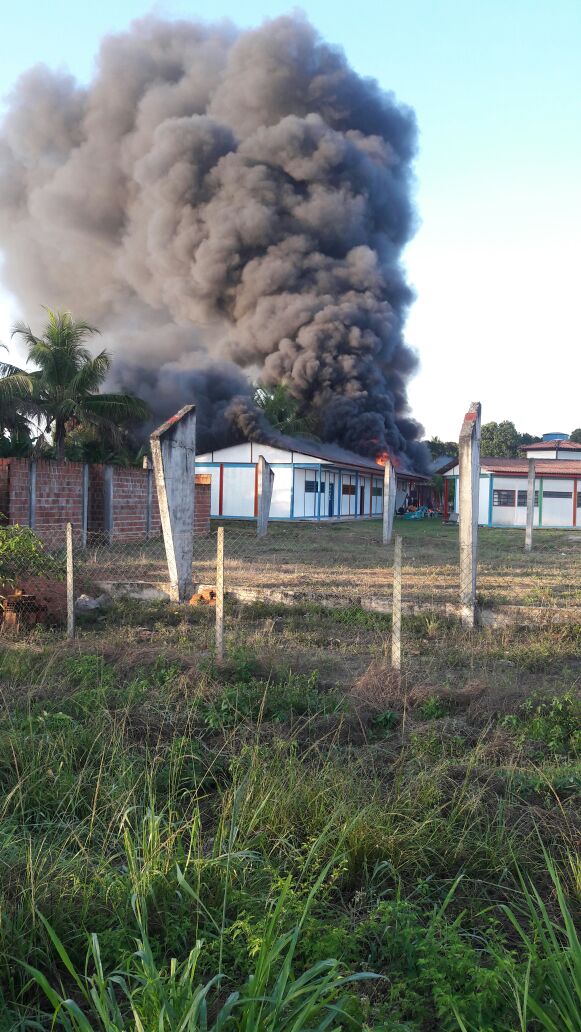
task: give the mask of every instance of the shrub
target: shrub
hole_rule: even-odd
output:
[[[11,526],[0,527],[0,583],[12,586],[19,577],[45,577],[60,580],[64,579],[65,573],[64,561],[47,553],[43,542],[29,527]]]

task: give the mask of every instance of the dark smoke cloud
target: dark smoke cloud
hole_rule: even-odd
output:
[[[249,402],[231,404],[233,397],[249,399],[246,373],[268,385],[284,380],[305,410],[314,407],[321,413],[324,438],[372,455],[388,447],[422,460],[416,442],[422,430],[407,411],[406,384],[417,362],[403,341],[403,324],[412,297],[399,261],[402,249],[414,230],[410,172],[417,138],[413,113],[349,68],[342,53],[321,40],[306,20],[292,16],[271,21],[256,31],[240,33],[230,26],[145,18],[125,33],[104,39],[95,80],[85,90],[69,76],[38,66],[25,74],[14,89],[0,136],[0,231],[5,260],[3,279],[35,321],[40,303],[69,308],[100,326],[117,360],[117,380],[146,398],[160,417],[195,395],[206,437],[216,445],[225,441],[235,411],[239,427],[253,419]]]

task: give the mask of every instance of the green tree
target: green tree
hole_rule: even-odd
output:
[[[67,434],[81,426],[95,429],[112,441],[117,441],[122,435],[123,424],[146,419],[150,413],[144,402],[131,395],[119,393],[101,393],[100,389],[109,371],[111,362],[110,355],[104,349],[93,358],[85,345],[85,339],[99,331],[83,321],[76,322],[68,312],[57,312],[47,309],[48,321],[42,335],[37,337],[27,324],[21,323],[15,325],[11,336],[19,336],[27,346],[27,361],[38,368],[31,372],[13,367],[6,368],[0,382],[0,405],[16,402],[20,412],[34,412],[53,436],[56,458],[63,459]]]
[[[12,389],[7,389],[5,393],[0,396],[0,456],[15,455],[25,456],[31,454],[33,446],[33,438],[32,434],[35,412],[33,405],[24,405],[17,386],[18,369],[9,363],[0,363],[0,377],[12,377]],[[0,345],[6,350],[6,345]]]
[[[577,428],[571,433],[570,438],[572,442],[581,444],[581,428]]]
[[[297,435],[312,438],[316,436],[317,424],[314,415],[306,416],[302,414],[299,402],[291,394],[285,384],[278,384],[273,387],[256,386],[254,393],[254,402],[262,411],[273,428],[283,434],[292,436]]]
[[[538,440],[538,436],[518,432],[513,422],[506,420],[499,423],[491,422],[483,425],[481,432],[481,456],[512,457],[518,457],[522,454],[520,450],[522,445],[530,444]]]
[[[427,442],[428,447],[434,460],[438,458],[449,456],[455,459],[458,455],[458,443],[453,441],[443,442],[437,435]]]

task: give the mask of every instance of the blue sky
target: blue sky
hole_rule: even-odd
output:
[[[431,436],[456,437],[468,403],[481,400],[484,420],[511,418],[524,431],[571,430],[581,424],[581,5],[580,0],[383,0],[335,3],[315,0],[301,7],[325,37],[343,47],[354,68],[373,77],[415,108],[420,128],[420,150],[417,162],[418,233],[404,256],[417,296],[408,324],[408,341],[420,352],[421,368],[410,388],[411,405]],[[161,14],[218,19],[224,16],[246,27],[291,9],[290,5],[269,0],[250,0],[243,7],[228,0],[165,3],[153,6],[134,0],[103,0],[91,5],[72,0],[0,0],[3,38],[0,95],[5,95],[22,70],[39,61],[71,70],[81,81],[90,78],[100,38],[152,9]],[[10,323],[19,314],[12,301],[0,293],[0,339],[6,340]]]

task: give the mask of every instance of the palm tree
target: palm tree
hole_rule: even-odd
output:
[[[14,327],[11,335],[20,337],[27,346],[27,361],[38,367],[31,372],[13,367],[0,368],[0,411],[4,403],[16,402],[22,411],[36,413],[53,435],[56,457],[62,460],[67,433],[80,426],[91,427],[113,440],[119,439],[121,425],[130,421],[142,421],[148,417],[149,411],[144,402],[132,395],[117,393],[101,393],[100,388],[109,372],[111,361],[109,353],[103,350],[93,358],[83,342],[87,337],[99,332],[96,328],[82,321],[76,322],[69,313],[47,310],[48,322],[41,337],[37,337],[26,323],[19,322]]]
[[[302,415],[299,402],[293,397],[285,384],[279,383],[272,387],[257,386],[254,391],[254,402],[264,413],[268,421],[274,429],[285,435],[306,437],[316,439],[314,432],[317,428],[315,417],[311,415],[306,416]]]
[[[8,363],[0,363],[0,377],[11,378],[6,390],[0,394],[0,452],[2,456],[12,454],[25,455],[31,452],[33,445],[32,431],[34,426],[34,417],[36,413],[32,404],[23,403],[23,388],[26,394],[26,388],[18,379],[20,372],[18,368]],[[6,345],[0,344],[1,349],[7,350]]]

